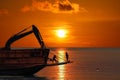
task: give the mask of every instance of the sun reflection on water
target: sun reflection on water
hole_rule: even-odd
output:
[[[65,76],[65,65],[59,65],[58,68],[58,79],[63,80],[64,80]]]
[[[58,61],[60,62],[64,62],[65,60],[65,50],[58,50]]]
[[[64,80],[65,78],[65,65],[59,65],[58,68],[58,79],[60,80]],[[59,55],[58,61],[61,62],[65,61],[65,50],[58,50],[58,57]]]

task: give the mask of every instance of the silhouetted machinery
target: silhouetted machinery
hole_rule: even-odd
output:
[[[46,48],[46,47],[43,40],[41,35],[39,31],[35,25],[32,25],[32,30],[25,32],[28,28],[25,29],[16,34],[9,38],[5,45],[5,47],[0,49],[0,75],[32,75],[38,71],[44,68],[47,64],[48,57],[49,53],[50,50]],[[41,47],[39,48],[28,48],[24,49],[22,48],[16,49],[12,49],[11,46],[12,43],[30,34],[33,32],[36,37]]]

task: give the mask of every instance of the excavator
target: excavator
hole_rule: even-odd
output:
[[[16,40],[19,40],[20,38],[22,38],[32,33],[34,33],[35,36],[35,35],[39,43],[40,44],[42,49],[46,48],[45,44],[44,44],[42,37],[39,31],[36,27],[35,25],[32,25],[32,30],[29,31],[28,32],[24,32],[25,31],[28,29],[29,27],[17,33],[18,33],[9,38],[8,41],[6,42],[5,47],[3,49],[5,49],[5,50],[11,50],[11,47],[10,47],[12,43],[15,42]],[[23,32],[24,32],[24,33]]]
[[[39,31],[35,25],[32,25],[32,30],[25,32],[29,27],[21,31],[9,38],[5,45],[5,47],[0,49],[0,75],[32,75],[38,71],[44,68],[47,64],[48,57],[50,50],[51,49],[47,49],[45,45],[41,35]],[[41,47],[39,48],[33,48],[27,49],[29,48],[23,49],[12,49],[11,46],[12,43],[30,34],[32,34],[33,32],[38,41]]]

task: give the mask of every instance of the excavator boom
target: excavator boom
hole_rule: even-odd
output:
[[[22,38],[32,33],[34,33],[35,36],[35,35],[40,45],[41,45],[41,48],[46,48],[44,43],[42,37],[39,31],[35,25],[32,25],[32,30],[29,31],[28,32],[24,32],[25,31],[27,30],[27,28],[12,36],[13,36],[8,39],[8,41],[6,42],[4,49],[10,50],[11,49],[11,44],[17,40],[21,39]],[[24,33],[23,32],[24,32]]]

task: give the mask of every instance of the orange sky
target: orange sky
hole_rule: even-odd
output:
[[[1,0],[0,3],[0,47],[4,47],[5,43],[9,37],[23,29],[33,24],[37,26],[39,29],[43,37],[45,44],[49,47],[120,47],[120,40],[119,36],[120,32],[120,7],[119,5],[120,1],[118,0],[69,0],[71,1],[65,0],[37,0]],[[12,44],[13,47],[39,47],[39,45],[36,39],[33,34],[19,40]],[[62,38],[58,37],[56,31],[60,29],[62,29],[67,31],[65,35],[66,36]]]

